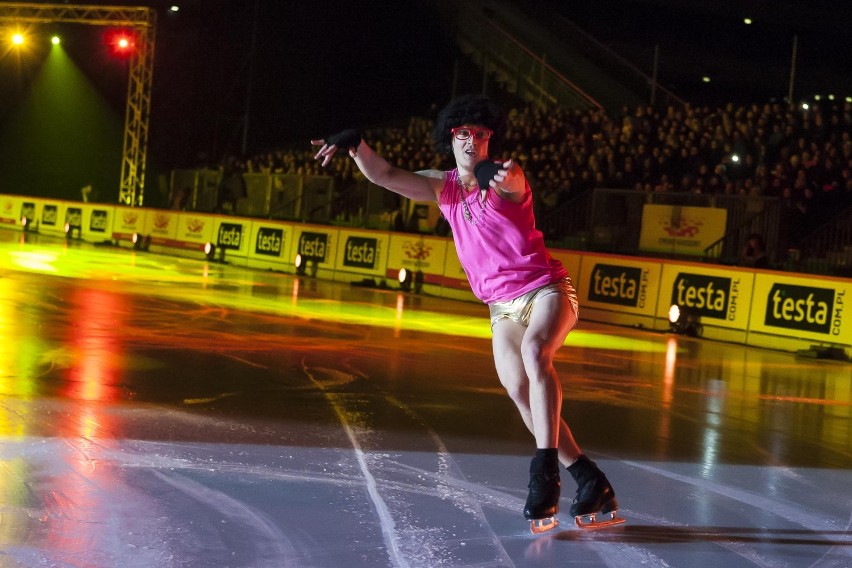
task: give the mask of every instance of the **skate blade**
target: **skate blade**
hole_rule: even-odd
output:
[[[624,518],[618,517],[617,510],[606,513],[594,513],[576,516],[575,520],[577,527],[586,530],[590,530],[601,529],[618,525],[625,522]]]
[[[554,517],[546,517],[548,518],[530,520],[530,529],[533,534],[541,534],[550,530],[559,525],[558,520]]]

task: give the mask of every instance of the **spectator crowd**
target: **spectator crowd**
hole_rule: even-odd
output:
[[[644,192],[679,192],[776,197],[782,200],[783,222],[796,229],[790,238],[793,242],[839,211],[852,205],[852,103],[823,102],[795,107],[780,103],[744,106],[730,104],[722,108],[694,107],[657,109],[643,106],[612,113],[603,110],[577,111],[558,108],[541,109],[531,105],[509,110],[504,145],[495,157],[512,158],[520,164],[530,180],[539,208],[554,209],[576,196],[595,187],[629,189]],[[429,136],[432,125],[431,117],[414,117],[406,125],[365,130],[365,139],[392,163],[410,170],[448,167],[443,157],[435,154]],[[342,188],[359,175],[351,160],[336,160],[325,170],[313,158],[314,151],[307,142],[304,147],[278,150],[237,162],[243,172],[252,172],[335,176]]]

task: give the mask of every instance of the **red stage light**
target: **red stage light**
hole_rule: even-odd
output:
[[[126,57],[134,52],[136,44],[136,40],[133,33],[122,30],[116,30],[107,33],[106,42],[110,47],[113,55],[121,57]]]

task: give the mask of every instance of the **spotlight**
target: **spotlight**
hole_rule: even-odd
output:
[[[401,268],[398,275],[398,279],[400,284],[400,288],[402,291],[409,292],[411,289],[413,276],[411,272],[405,268]]]
[[[20,46],[24,44],[25,39],[23,34],[19,32],[17,32],[12,35],[12,43],[17,46]]]
[[[151,236],[143,236],[135,232],[132,236],[133,249],[137,250],[148,251],[150,244]]]
[[[54,35],[51,39],[51,43],[54,45],[58,45],[61,43],[61,39],[58,35]]]
[[[136,38],[133,33],[123,30],[112,30],[107,34],[106,41],[110,48],[113,55],[121,58],[130,57],[135,50],[136,46]]]
[[[680,308],[674,303],[670,308],[668,314],[669,323],[673,324],[677,322],[680,317]]]
[[[703,329],[700,323],[700,318],[692,312],[673,303],[669,310],[668,317],[670,324],[670,331],[679,334],[695,337],[700,335]]]
[[[310,277],[316,277],[318,270],[318,259],[311,257],[304,257],[298,253],[294,259],[294,267],[295,265],[297,275],[305,275],[308,268],[310,268]]]
[[[75,238],[81,238],[80,230],[80,226],[74,226],[67,222],[66,222],[64,226],[65,235],[68,240]]]

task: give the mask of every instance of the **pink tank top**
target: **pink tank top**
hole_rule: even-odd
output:
[[[446,172],[444,187],[439,198],[439,206],[451,228],[459,259],[476,297],[487,304],[512,300],[532,290],[567,277],[568,273],[561,263],[550,256],[545,246],[542,233],[536,229],[533,211],[532,194],[528,186],[521,204],[500,198],[493,189],[487,190],[484,203],[479,201],[480,191],[474,191],[465,196],[458,178],[458,169]],[[462,197],[467,197],[467,210],[462,203]]]

